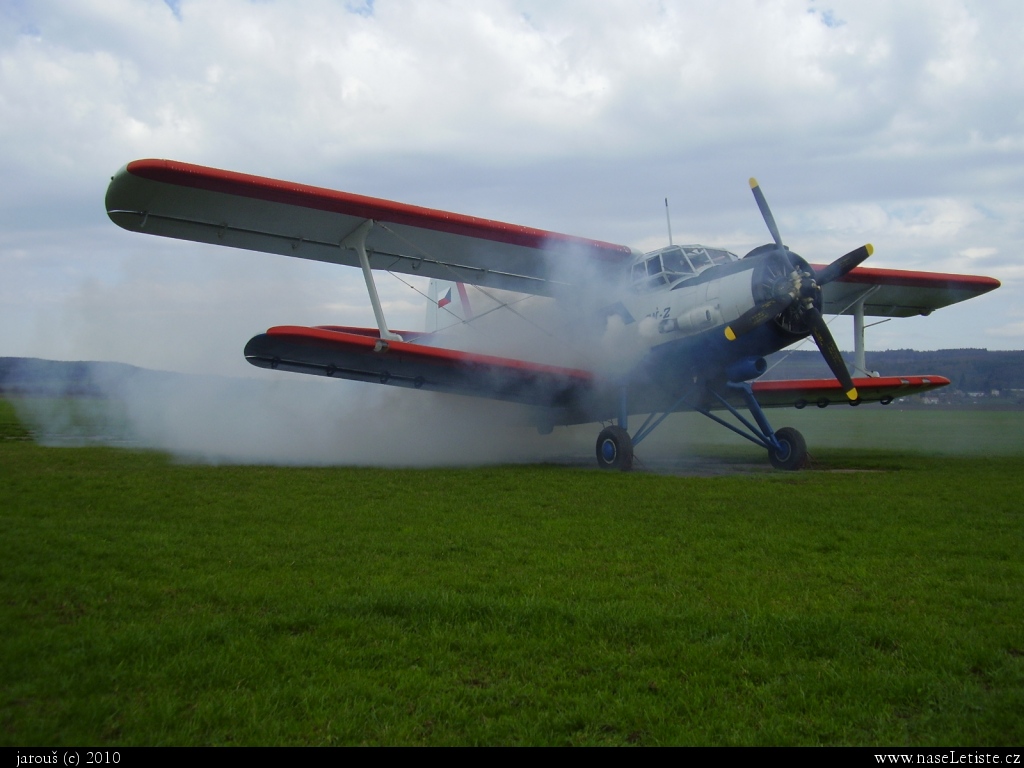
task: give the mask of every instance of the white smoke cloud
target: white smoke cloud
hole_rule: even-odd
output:
[[[360,466],[446,466],[541,461],[588,452],[589,439],[564,428],[549,436],[538,435],[527,409],[505,403],[282,373],[272,380],[250,380],[137,371],[99,371],[90,381],[103,395],[86,397],[18,398],[14,402],[24,420],[43,444],[108,444],[160,450],[186,461],[225,464],[339,465]]]

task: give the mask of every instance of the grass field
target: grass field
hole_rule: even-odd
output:
[[[605,473],[568,465],[419,470],[186,465],[154,452],[99,447],[45,448],[28,441],[10,406],[0,401],[0,524],[5,546],[0,567],[0,742],[7,744],[823,744],[1018,745],[1024,743],[1024,451],[1014,447],[1024,426],[1019,414],[957,416],[948,430],[887,414],[886,428],[841,449],[816,441],[813,472],[748,471],[716,477]],[[928,455],[884,448],[914,439],[907,424],[956,435],[964,455]],[[764,462],[755,448],[709,446],[725,462]],[[953,451],[950,441],[924,437],[922,450]]]

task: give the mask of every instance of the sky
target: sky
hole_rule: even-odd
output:
[[[650,249],[667,244],[664,199],[670,200],[674,241],[722,246],[740,254],[769,240],[746,181],[758,177],[788,245],[813,263],[827,262],[868,241],[876,247],[869,266],[990,275],[1004,283],[996,292],[923,318],[896,320],[868,329],[868,349],[1024,348],[1024,7],[1018,0],[764,1],[487,0],[426,2],[387,0],[75,0],[1,0],[0,22],[0,356],[111,360],[171,371],[260,376],[241,356],[246,340],[270,326],[284,324],[375,324],[360,273],[354,269],[131,234],[110,223],[102,202],[111,175],[134,158],[167,158],[338,189]],[[420,329],[426,300],[386,273],[378,281],[391,327]],[[831,325],[842,349],[853,347],[848,317]]]

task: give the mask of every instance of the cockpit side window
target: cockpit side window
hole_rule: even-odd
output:
[[[663,271],[661,255],[658,254],[634,265],[631,272],[634,289],[641,292],[654,289],[666,283],[666,277]]]
[[[663,252],[662,256],[665,272],[670,273],[671,279],[677,279],[692,276],[694,271],[691,265],[685,257],[681,248],[675,247]]]
[[[713,262],[708,253],[708,249],[701,247],[687,249],[686,255],[696,271],[699,272],[708,267],[713,266]]]

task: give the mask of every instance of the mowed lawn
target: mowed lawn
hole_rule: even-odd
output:
[[[32,443],[0,402],[0,584],[0,743],[7,745],[230,744],[807,744],[1020,745],[1024,739],[1024,454],[937,456],[870,449],[818,448],[812,472],[755,471],[712,477],[609,473],[561,465],[418,470],[186,465],[158,453],[111,448],[46,448]],[[1020,414],[1008,414],[999,424],[1020,427]]]

